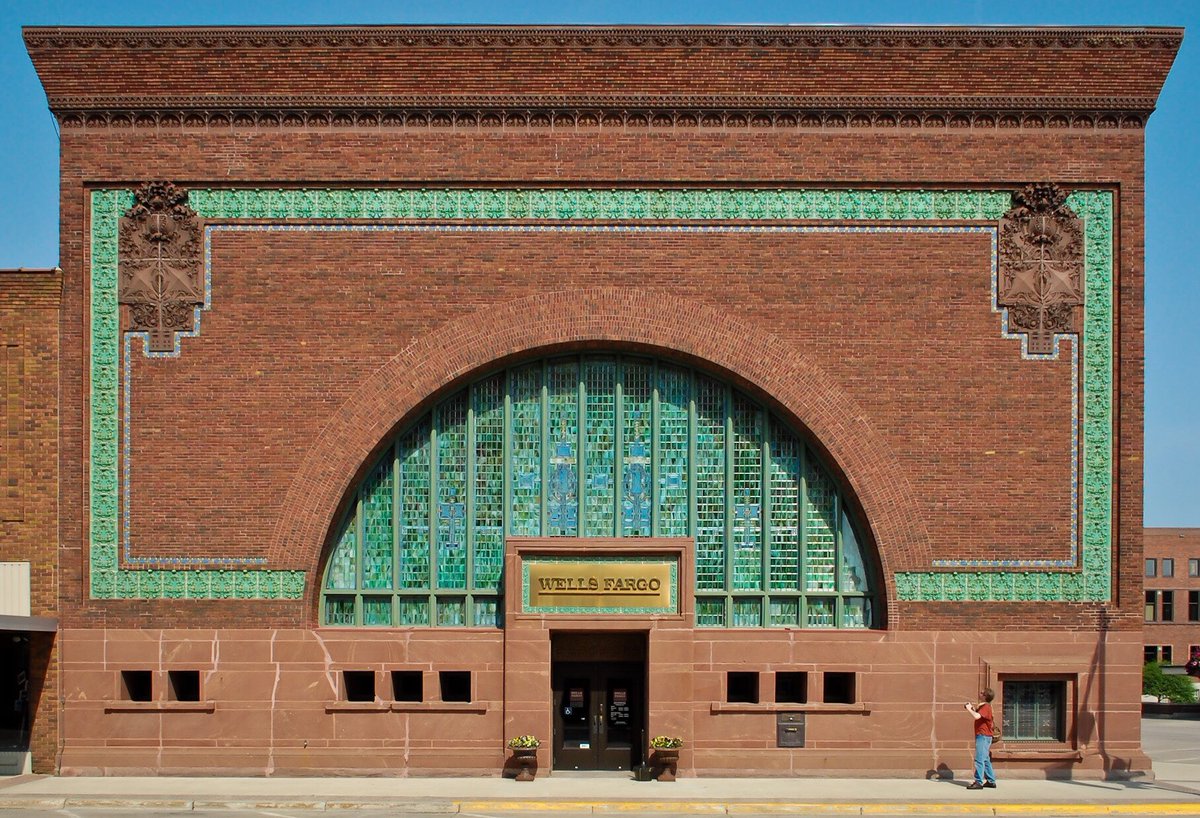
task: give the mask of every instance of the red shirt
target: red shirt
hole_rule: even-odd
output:
[[[975,735],[983,735],[992,736],[994,732],[993,712],[990,703],[983,703],[976,710],[981,716],[974,721],[974,731]]]

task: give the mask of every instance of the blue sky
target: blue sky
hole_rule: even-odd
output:
[[[1200,194],[1194,190],[1200,167],[1200,2],[1075,2],[1004,4],[993,2],[860,2],[855,0],[795,2],[544,2],[353,2],[210,0],[204,3],[35,0],[0,0],[0,137],[0,267],[50,267],[58,264],[57,139],[55,124],[20,37],[22,25],[154,25],[556,23],[788,23],[1030,25],[1159,25],[1187,27],[1188,34],[1147,129],[1145,523],[1154,526],[1200,526],[1200,280],[1189,251],[1198,228]]]

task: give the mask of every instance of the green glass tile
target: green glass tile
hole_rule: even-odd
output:
[[[437,600],[436,606],[437,614],[437,625],[442,627],[451,626],[462,626],[466,624],[466,614],[465,599],[459,598],[442,598]]]
[[[475,434],[474,515],[474,588],[498,591],[502,572],[504,543],[503,531],[504,491],[504,375],[496,375],[474,385],[471,390]]]
[[[392,597],[363,597],[363,624],[371,626],[390,626],[392,622]]]
[[[725,406],[727,391],[721,383],[697,374],[696,381],[695,457],[696,503],[696,566],[698,590],[720,590],[725,588],[725,508],[726,487],[725,464]]]
[[[572,360],[552,363],[548,369],[548,432],[549,462],[547,466],[547,535],[552,536],[577,536],[578,530],[579,363]]]
[[[770,424],[770,467],[769,472],[770,510],[769,514],[770,548],[770,589],[775,590],[799,590],[800,548],[799,514],[800,478],[800,445],[794,436],[780,423],[773,419]]]
[[[735,396],[732,403],[732,421],[733,435],[732,446],[733,466],[732,503],[733,519],[732,524],[733,546],[732,584],[735,591],[762,590],[762,442],[760,430],[760,411],[741,396]]]
[[[324,623],[330,625],[355,625],[355,602],[354,597],[333,596],[325,596]]]
[[[839,627],[846,628],[870,628],[871,616],[871,601],[865,598],[847,597],[842,599],[842,620]]]
[[[703,598],[697,597],[696,604],[697,627],[725,627],[725,602],[723,598]]]
[[[351,517],[346,524],[331,557],[327,571],[326,587],[330,589],[343,590],[351,590],[357,588],[357,574],[356,561],[358,556],[355,518]]]
[[[651,503],[653,498],[651,457],[652,449],[653,363],[627,359],[622,369],[622,425],[623,441],[622,464],[622,536],[651,536]]]
[[[854,529],[846,515],[842,513],[841,522],[842,541],[841,548],[841,565],[838,590],[842,592],[861,593],[867,591],[867,574],[861,547]]]
[[[809,458],[807,472],[807,498],[806,531],[807,541],[805,559],[805,591],[833,591],[835,587],[835,549],[834,516],[835,496],[831,480],[813,458]]]
[[[541,416],[542,368],[541,363],[511,371],[509,386],[511,398],[510,461],[512,491],[510,525],[510,535],[537,536],[541,534],[541,482],[542,478],[541,447]]]
[[[391,589],[393,580],[393,459],[390,451],[364,483],[362,494],[363,532],[362,580],[364,589]]]
[[[660,364],[658,378],[659,413],[657,463],[659,522],[660,536],[683,537],[689,535],[689,511],[688,507],[689,489],[689,423],[691,392],[691,377],[686,370]]]
[[[835,600],[831,598],[817,598],[809,597],[806,602],[806,621],[805,626],[809,628],[835,628],[834,612],[835,608]]]
[[[430,431],[428,419],[424,419],[398,442],[398,457],[400,461],[400,484],[399,491],[400,513],[400,564],[398,568],[398,586],[403,589],[428,589],[430,584]]]
[[[437,425],[437,488],[438,500],[436,508],[437,534],[437,588],[462,589],[466,587],[467,520],[466,516],[467,468],[467,395],[464,391],[456,394],[438,406],[435,413]]]
[[[614,533],[615,497],[614,455],[616,363],[609,359],[585,358],[583,365],[586,397],[585,408],[585,462],[584,511],[584,532],[586,536],[610,536]]]
[[[501,627],[501,617],[499,603],[496,598],[483,598],[475,597],[474,602],[474,625],[481,627]]]
[[[752,598],[750,599],[734,599],[732,615],[733,621],[733,627],[761,627],[762,623],[762,602],[760,598]]]
[[[402,597],[398,599],[399,607],[399,625],[404,626],[427,626],[431,623],[429,598],[424,596],[416,597]]]
[[[769,624],[774,627],[795,627],[800,624],[799,619],[800,603],[798,598],[777,598],[770,598],[769,606],[770,618]]]

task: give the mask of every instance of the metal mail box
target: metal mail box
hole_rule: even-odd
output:
[[[805,747],[805,730],[806,722],[804,713],[778,713],[777,718],[777,747]]]

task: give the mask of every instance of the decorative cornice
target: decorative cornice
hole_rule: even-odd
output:
[[[831,128],[861,127],[1002,128],[1142,128],[1156,105],[1153,98],[1083,97],[921,97],[917,96],[725,97],[714,96],[506,97],[385,97],[313,96],[177,97],[68,97],[52,99],[51,107],[64,127],[298,127],[310,128],[377,127],[440,127],[479,128],[604,127]]]
[[[987,27],[925,26],[918,27],[796,26],[339,26],[331,27],[159,27],[155,28],[25,27],[24,40],[29,50],[108,48],[139,49],[171,49],[352,47],[357,49],[519,47],[535,48],[588,47],[661,49],[665,47],[754,48],[826,48],[849,49],[908,48],[968,49],[1023,48],[1052,49],[1073,48],[1104,49],[1151,48],[1178,49],[1184,32],[1179,28],[1069,27]]]

